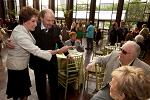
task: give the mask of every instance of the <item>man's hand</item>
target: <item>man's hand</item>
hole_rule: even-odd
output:
[[[5,43],[7,48],[14,49],[15,47],[11,39],[7,39]]]
[[[58,52],[59,54],[67,52],[69,48],[70,49],[74,47],[75,46],[64,46],[58,50]]]
[[[89,63],[86,68],[87,71],[91,70],[93,66],[94,68],[95,64],[94,62],[90,63]]]
[[[48,50],[52,55],[65,53],[65,52],[69,51],[67,50],[74,47],[72,46],[63,46],[62,48],[55,50]]]

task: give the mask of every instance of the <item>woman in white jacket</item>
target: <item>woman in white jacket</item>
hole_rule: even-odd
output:
[[[9,96],[6,98],[13,98],[13,100],[18,100],[16,99],[20,98],[20,100],[27,100],[27,97],[31,94],[30,90],[31,84],[28,69],[28,65],[30,56],[30,52],[31,53],[36,56],[40,57],[48,61],[50,61],[51,58],[53,54],[55,54],[65,52],[70,48],[69,46],[65,46],[60,49],[56,50],[49,50],[45,51],[40,49],[39,47],[35,45],[36,42],[30,31],[34,31],[36,26],[37,26],[38,16],[38,12],[36,9],[29,7],[23,7],[25,8],[21,9],[19,17],[20,25],[16,26],[13,31],[11,35],[10,40],[12,41],[14,48],[8,48],[8,55],[6,63],[6,65],[8,69],[8,80],[6,94]]]

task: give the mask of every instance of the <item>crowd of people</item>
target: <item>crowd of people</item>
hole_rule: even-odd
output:
[[[70,29],[65,24],[59,25],[55,21],[55,16],[54,12],[50,9],[46,9],[39,11],[31,7],[27,7],[21,8],[19,16],[19,22],[10,30],[13,30],[9,39],[5,43],[8,49],[8,54],[6,64],[8,76],[7,86],[6,93],[8,99],[13,97],[13,100],[27,100],[31,93],[30,89],[31,85],[31,82],[29,74],[29,67],[33,69],[35,78],[36,90],[39,100],[47,100],[47,95],[46,91],[47,87],[46,83],[48,79],[48,84],[50,88],[50,92],[51,100],[59,100],[58,79],[58,69],[56,53],[57,54],[63,53],[67,56],[69,56],[68,49],[77,49],[77,51],[82,52],[86,50],[92,50],[93,46],[93,41],[96,41],[97,46],[102,36],[102,30],[98,28],[95,32],[94,24],[91,20],[88,25],[83,25],[83,23],[80,19],[77,23],[73,22]],[[100,63],[106,66],[104,75],[103,84],[101,88],[90,100],[143,100],[150,98],[150,92],[147,90],[150,90],[150,66],[138,58],[141,53],[141,51],[145,51],[145,56],[147,51],[147,47],[149,39],[149,30],[145,24],[143,25],[141,30],[139,32],[136,27],[135,30],[131,32],[125,27],[125,23],[121,21],[119,29],[116,22],[112,24],[112,28],[108,32],[108,40],[111,46],[116,44],[114,43],[123,43],[119,51],[113,51],[107,55],[95,57],[93,61],[86,66],[87,71],[91,69],[94,65]],[[87,46],[85,49],[82,45],[82,38],[85,36],[87,42]],[[3,36],[2,38],[1,36],[0,41],[2,41]]]

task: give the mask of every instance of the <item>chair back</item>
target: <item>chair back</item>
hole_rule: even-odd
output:
[[[89,70],[85,73],[85,80],[86,78],[85,82],[87,82],[86,84],[87,86],[86,87],[88,90],[88,80],[89,82],[90,78],[95,79],[96,83],[95,81],[96,85],[96,87],[93,93],[98,92],[96,91],[100,91],[98,90],[102,87],[103,83],[103,80],[105,68],[105,65],[101,64],[95,64],[95,66],[94,66]],[[93,76],[95,77],[90,77]],[[85,84],[84,87],[85,89]]]
[[[103,83],[104,73],[105,69],[105,65],[101,64],[96,64],[95,66],[96,80],[96,89],[98,89],[98,90],[102,87]]]
[[[96,43],[97,42],[93,41],[93,57],[96,51]]]
[[[84,76],[80,74],[82,74],[83,69],[82,71],[83,67],[82,69],[83,63],[83,55],[76,55],[72,57],[74,58],[73,59],[71,58],[67,58],[59,59],[57,55],[57,57],[59,69],[58,72],[58,83],[64,87],[65,89],[65,93],[64,100],[66,100],[67,92],[68,84],[74,85],[75,86],[75,90],[77,86],[77,89],[81,89],[79,88],[80,84],[81,81],[80,80],[81,76]],[[64,63],[61,63],[62,62]]]
[[[92,59],[96,56],[100,56],[104,54],[103,53],[101,50],[97,50],[96,42],[94,40],[93,43],[93,51],[92,49],[93,54]]]
[[[82,78],[80,77],[84,75],[82,75],[83,73],[83,55],[77,55],[72,58],[74,59],[67,59],[67,68],[66,69],[67,73],[67,77],[74,79],[74,81],[77,81],[78,82],[78,86],[80,86],[81,80]],[[70,80],[69,84],[71,82]],[[78,80],[75,80],[76,79]]]

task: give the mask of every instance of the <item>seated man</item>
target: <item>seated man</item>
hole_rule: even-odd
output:
[[[146,75],[142,69],[140,68],[134,68],[131,66],[123,66],[121,67],[120,67],[116,69],[112,72],[112,81],[110,83],[110,93],[111,97],[115,100],[148,100],[146,99],[150,98],[150,91],[149,93],[150,87],[150,76]]]
[[[71,32],[69,33],[70,39],[66,41],[65,40],[65,45],[72,46],[76,46],[74,47],[78,50],[76,51],[83,52],[84,52],[84,49],[81,45],[81,41],[76,39],[77,35],[76,32]]]
[[[110,91],[109,83],[112,79],[111,72],[112,74],[112,71],[121,66],[125,65],[129,65],[135,67],[135,66],[143,69],[146,74],[149,74],[150,72],[150,66],[139,59],[138,58],[138,57],[140,53],[140,47],[136,42],[132,41],[128,41],[121,47],[121,51],[114,51],[110,54],[104,56],[100,56],[96,58],[91,62],[93,63],[88,64],[86,69],[88,70],[89,69],[97,63],[104,64],[106,66],[105,71],[103,82],[102,88],[101,88],[99,92],[92,97],[91,100],[112,100],[112,98],[111,98],[109,93]]]

